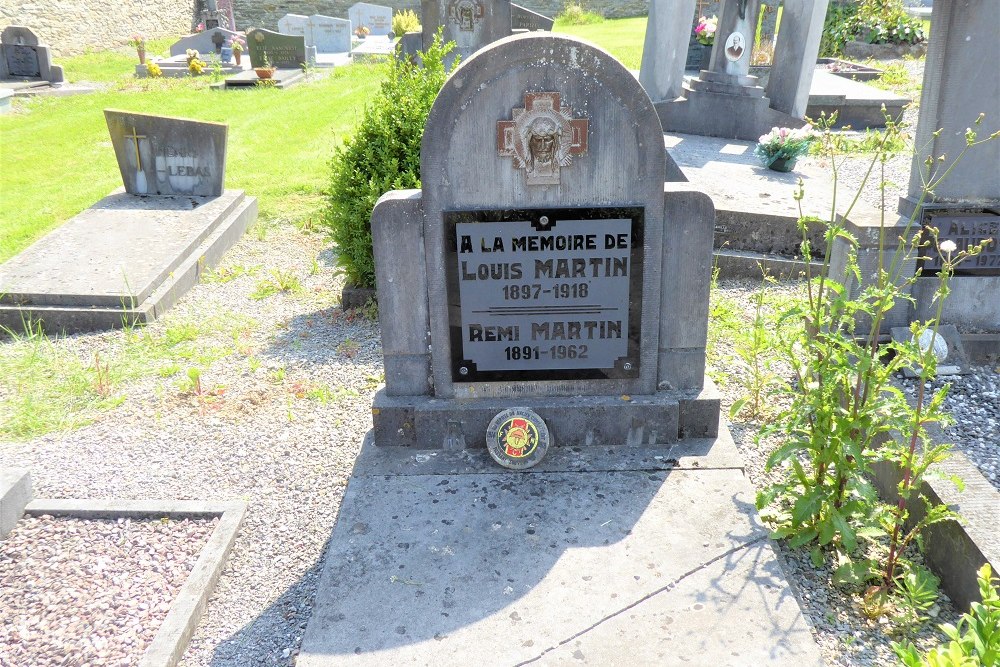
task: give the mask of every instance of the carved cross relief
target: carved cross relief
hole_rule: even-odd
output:
[[[525,93],[525,107],[512,109],[512,121],[502,120],[497,122],[497,148],[499,156],[513,158],[513,168],[524,169],[527,185],[558,185],[560,181],[560,168],[570,166],[574,155],[586,154],[588,143],[589,119],[573,119],[572,108],[561,106],[561,94],[557,92]]]

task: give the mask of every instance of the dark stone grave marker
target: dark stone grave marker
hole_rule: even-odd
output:
[[[265,56],[270,65],[277,68],[296,69],[301,68],[306,61],[306,52],[305,37],[301,35],[288,35],[263,29],[258,29],[248,32],[247,39],[249,54],[252,67],[265,67]]]
[[[0,80],[30,80],[60,84],[64,81],[62,66],[53,65],[50,48],[40,43],[38,37],[31,29],[20,26],[7,26],[0,35]]]
[[[511,6],[511,26],[513,30],[542,31],[551,31],[554,23],[554,19],[512,3]]]

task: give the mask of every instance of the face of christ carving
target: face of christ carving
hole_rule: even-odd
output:
[[[500,120],[497,124],[497,148],[499,156],[513,158],[514,169],[524,169],[527,185],[556,185],[560,183],[560,169],[571,165],[572,157],[585,154],[587,149],[589,125],[587,119],[574,119],[571,108],[562,106],[560,93],[555,92],[525,93],[525,108],[513,108],[511,120]]]
[[[559,147],[559,129],[555,123],[543,117],[534,120],[528,130],[528,151],[530,158],[527,168],[530,172],[536,169],[552,170],[555,157]]]

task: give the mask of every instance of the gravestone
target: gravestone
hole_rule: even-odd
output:
[[[388,36],[392,31],[392,8],[369,3],[360,2],[350,7],[347,14],[353,30],[363,27],[368,27],[372,36]]]
[[[11,80],[57,84],[61,84],[64,79],[62,66],[53,65],[51,51],[48,46],[41,44],[36,34],[30,28],[19,26],[7,26],[0,34],[0,80]]]
[[[135,195],[174,195],[219,196],[223,193],[227,134],[228,127],[223,124],[133,113],[107,109],[105,115],[126,192]]]
[[[262,29],[256,29],[247,33],[247,41],[249,54],[252,67],[265,67],[265,55],[267,61],[272,67],[291,69],[300,69],[306,61],[306,46],[305,37],[298,35],[288,35]]]
[[[446,81],[427,119],[421,151],[422,190],[395,191],[382,196],[372,216],[386,385],[374,398],[372,434],[365,439],[337,518],[297,662],[300,667],[423,665],[619,664],[753,664],[820,666],[820,656],[753,509],[753,494],[731,441],[719,426],[718,401],[704,393],[704,357],[714,211],[707,195],[663,181],[668,159],[652,104],[628,70],[607,53],[578,40],[531,33],[498,40],[464,62]],[[665,621],[693,608],[699,612],[666,629]],[[532,465],[533,474],[516,474],[494,465],[495,459],[518,471]]]
[[[952,239],[960,250],[988,236],[995,239],[1000,214],[1000,141],[995,140],[973,148],[953,167],[952,163],[966,148],[966,128],[976,129],[980,140],[1000,130],[995,100],[1000,99],[1000,77],[994,64],[1000,60],[1000,14],[990,0],[971,0],[960,5],[948,2],[934,3],[932,19],[934,30],[930,33],[908,191],[899,201],[899,219],[886,229],[889,238],[912,235],[920,225],[938,226],[943,239]],[[964,333],[971,329],[1000,334],[1000,276],[997,271],[997,246],[995,241],[983,255],[966,260],[949,283],[950,294],[942,305],[941,322],[958,326]],[[923,262],[924,273],[912,288],[913,303],[902,301],[883,319],[883,333],[892,327],[905,327],[914,319],[928,319],[937,313],[935,261]],[[848,281],[858,291],[871,281],[879,264],[878,219],[868,225],[848,230],[859,239],[858,256],[862,274],[862,283]],[[939,177],[946,167],[950,172],[925,199],[921,199],[928,158]],[[831,270],[843,268],[848,248],[840,241],[833,246]],[[912,260],[902,270],[911,276],[918,266]],[[1000,351],[1000,337],[994,337],[994,348]],[[986,114],[977,126],[980,113]]]
[[[623,67],[604,52],[573,40],[528,34],[494,43],[490,58],[473,58],[453,73],[436,100],[426,126],[421,153],[422,191],[388,192],[374,209],[372,223],[387,385],[374,399],[374,441],[379,446],[403,445],[425,448],[483,447],[489,422],[504,409],[521,406],[537,413],[554,436],[554,445],[673,442],[683,434],[716,434],[718,401],[703,398],[708,289],[714,210],[705,194],[664,188],[668,157],[662,147],[662,133],[647,96]]]
[[[280,33],[304,37],[306,46],[313,46],[314,44],[309,17],[295,14],[287,14],[278,20],[278,28]]]
[[[554,24],[554,19],[548,17],[518,5],[511,3],[511,24],[512,30],[518,31],[522,30],[533,31],[551,31]]]
[[[752,46],[755,42],[760,0],[721,0],[716,34],[708,68],[701,70],[698,76],[686,82],[684,74],[691,29],[690,18],[694,16],[695,0],[652,0],[639,79],[654,102],[665,131],[750,140],[755,140],[774,126],[802,127],[828,0],[803,0],[786,10],[779,35],[771,77],[766,91],[749,72]]]
[[[313,15],[309,17],[312,35],[313,44],[319,53],[344,53],[351,51],[351,22],[346,19],[341,19],[323,15]]]
[[[511,5],[509,0],[422,0],[423,47],[425,51],[431,44],[435,35],[439,29],[443,30],[442,37],[444,42],[454,41],[457,47],[449,54],[445,65],[450,67],[456,58],[467,59],[478,50],[495,41],[511,34]]]
[[[215,265],[257,217],[257,202],[242,191],[223,188],[227,125],[107,109],[105,115],[126,191],[117,190],[53,231],[0,267],[0,325],[19,332],[27,321],[37,322],[49,333],[88,331],[134,325],[155,320],[200,279],[202,271]]]
[[[184,37],[170,46],[170,56],[184,56],[189,48],[196,50],[206,59],[210,53],[221,54],[221,49],[223,45],[234,37],[241,36],[237,33],[223,28],[214,28]]]

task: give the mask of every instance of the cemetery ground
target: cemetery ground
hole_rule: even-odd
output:
[[[108,106],[230,123],[228,184],[260,197],[261,219],[212,271],[162,319],[147,327],[53,339],[32,333],[0,341],[0,459],[3,465],[30,469],[38,497],[79,498],[244,500],[249,505],[244,527],[181,665],[292,665],[309,614],[325,546],[364,433],[371,429],[370,402],[382,378],[378,327],[371,309],[345,313],[339,306],[340,278],[329,243],[316,227],[332,149],[359,119],[364,102],[380,83],[378,67],[352,65],[288,91],[209,92],[202,81],[122,79],[132,63],[120,54],[92,54],[67,62],[68,77],[105,82],[102,92],[71,98],[40,98],[21,105],[15,117],[0,118],[0,262],[117,186],[117,173],[101,110]],[[856,599],[830,583],[832,573],[782,546],[796,592],[830,665],[895,665],[886,625],[866,618]],[[755,318],[756,283],[720,282],[713,290],[710,320],[710,373],[719,385],[727,408],[750,386],[746,334]],[[956,382],[952,405],[961,422],[954,435],[993,482],[1000,485],[995,444],[999,374],[990,366]],[[120,583],[109,609],[70,604],[41,615],[31,630],[78,648],[90,639],[78,629],[109,621],[125,628],[136,622],[126,603],[140,584]],[[755,444],[753,435],[765,417],[739,417],[732,430],[756,486],[767,481],[762,464],[772,443]],[[51,558],[50,570],[12,574],[9,541],[0,545],[0,590],[17,590],[17,585],[51,586],[60,573],[60,558]],[[915,634],[923,646],[939,641],[934,624],[955,619],[956,611],[943,598]],[[766,286],[766,313],[795,296],[803,286],[794,282]],[[612,33],[618,24],[628,26],[621,45],[641,49],[642,25],[631,20],[587,27]],[[889,165],[891,180],[903,186],[910,163],[904,157]],[[899,62],[911,78],[899,85],[916,86],[921,61]],[[54,619],[68,611],[81,617],[79,628],[57,625]],[[11,635],[0,635],[0,666],[13,649]],[[849,165],[841,175],[849,192],[861,168]],[[78,527],[84,538],[94,540],[104,527]],[[111,641],[103,646],[113,658],[124,650]],[[765,357],[779,375],[780,358]],[[170,547],[151,538],[160,554]],[[137,568],[137,583],[150,573]]]

